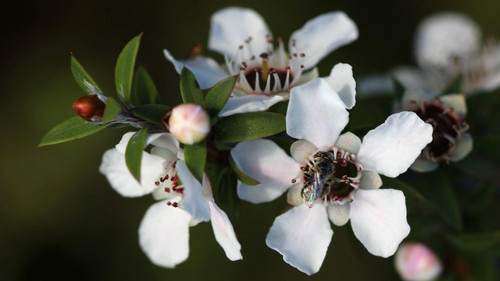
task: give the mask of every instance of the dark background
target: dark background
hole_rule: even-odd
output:
[[[241,204],[241,237],[243,261],[229,262],[214,239],[210,224],[200,224],[190,230],[190,258],[172,271],[152,265],[138,246],[137,229],[143,215],[153,199],[149,197],[131,199],[123,198],[113,191],[98,170],[102,154],[119,140],[124,130],[107,130],[83,140],[51,147],[36,149],[37,144],[45,132],[61,121],[73,116],[71,103],[84,94],[74,81],[69,66],[71,50],[107,95],[114,95],[114,65],[121,48],[135,35],[144,32],[138,62],[150,71],[165,102],[172,105],[180,102],[178,76],[171,64],[164,59],[162,49],[167,48],[178,58],[188,57],[192,47],[199,43],[206,45],[211,14],[221,8],[232,5],[246,6],[257,10],[266,20],[275,37],[281,36],[285,39],[309,19],[328,11],[343,10],[356,22],[360,31],[359,40],[334,52],[319,64],[321,75],[327,75],[336,62],[346,62],[352,64],[356,76],[387,70],[396,65],[412,63],[412,38],[417,22],[431,13],[448,10],[466,13],[479,23],[485,32],[500,36],[500,4],[497,0],[423,1],[363,1],[359,0],[317,1],[125,1],[3,1],[0,10],[0,109],[1,114],[0,153],[0,280],[307,280],[399,280],[393,269],[393,260],[371,256],[353,236],[350,227],[333,227],[335,234],[320,272],[310,278],[283,262],[281,255],[265,246],[265,236],[276,215],[284,205],[283,199],[263,205]]]

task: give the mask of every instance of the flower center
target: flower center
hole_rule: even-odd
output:
[[[166,205],[174,207],[178,207],[181,205],[184,193],[184,187],[179,187],[179,183],[175,167],[177,162],[174,162],[170,167],[166,167],[166,171],[164,175],[159,177],[159,179],[155,182],[156,188],[153,193],[154,198],[158,200],[168,199]]]
[[[274,42],[269,34],[266,38],[268,45],[267,50],[262,53],[257,53],[253,51],[251,46],[252,38],[250,37],[239,47],[236,58],[230,59],[226,56],[226,65],[229,72],[233,75],[240,74],[235,88],[243,93],[240,95],[273,95],[279,93],[288,91],[297,84],[305,67],[302,62],[306,55],[295,51],[295,44],[292,42],[291,52],[290,56],[285,50],[281,38],[278,39],[278,47],[274,49]]]
[[[436,97],[434,102],[421,102],[420,107],[413,111],[424,121],[433,126],[433,140],[423,150],[421,156],[435,162],[442,160],[448,161],[450,156],[450,152],[454,147],[464,132],[468,129],[468,125],[464,122],[461,122],[460,117],[454,113],[453,108],[443,105],[440,100]],[[413,100],[412,103],[416,103]]]
[[[303,172],[303,187],[301,191],[301,197],[310,208],[315,200],[320,199],[328,203],[351,201],[349,196],[353,190],[359,187],[359,181],[361,177],[361,166],[357,164],[355,155],[345,151],[334,148],[333,150],[324,152],[320,151],[310,157],[310,161],[304,166],[300,168]]]

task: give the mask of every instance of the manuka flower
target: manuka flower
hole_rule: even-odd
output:
[[[415,112],[421,119],[433,127],[433,140],[423,149],[421,154],[412,165],[410,169],[420,172],[424,172],[431,171],[437,168],[439,162],[443,161],[448,163],[449,161],[456,162],[461,160],[471,152],[473,147],[473,140],[471,136],[467,131],[469,127],[464,120],[467,112],[466,101],[464,94],[455,94],[445,95],[438,97],[431,93],[415,90],[406,90],[403,96],[399,107],[403,110]]]
[[[443,267],[440,261],[434,252],[425,245],[424,244],[412,242],[413,243],[403,243],[397,250],[394,261],[396,270],[404,281],[427,281],[434,280],[441,274]]]
[[[340,134],[349,121],[346,105],[324,79],[316,79],[306,84],[295,88],[291,92],[287,115],[287,133],[298,140],[291,147],[291,157],[272,141],[262,139],[244,142],[237,145],[231,152],[237,166],[243,172],[262,183],[254,187],[238,182],[238,195],[243,199],[254,203],[269,202],[288,190],[288,202],[296,206],[276,218],[266,238],[267,245],[282,254],[286,262],[309,275],[317,272],[321,267],[333,234],[327,218],[340,227],[350,221],[355,235],[371,254],[384,257],[393,255],[401,241],[408,235],[410,228],[406,219],[405,197],[401,191],[392,189],[377,189],[383,184],[379,174],[393,178],[406,171],[423,149],[432,139],[432,127],[424,122],[413,112],[404,112],[392,115],[381,125],[367,134],[362,143],[358,137],[351,133]]]
[[[143,151],[141,170],[141,183],[137,182],[127,168],[124,155],[127,144],[134,133],[130,132],[124,135],[116,147],[105,152],[100,168],[100,172],[105,175],[113,188],[121,195],[127,197],[136,197],[152,193],[153,197],[160,201],[152,205],[147,211],[139,228],[139,241],[142,249],[154,264],[171,268],[187,259],[189,252],[189,227],[203,221],[211,221],[216,239],[223,249],[230,260],[237,260],[242,259],[240,252],[241,247],[236,237],[232,226],[226,214],[215,204],[208,178],[204,176],[202,185],[194,178],[183,161],[183,154],[179,147],[179,143],[170,134],[164,133],[147,135],[146,147],[152,146],[150,152]]]
[[[287,53],[281,38],[276,39],[279,45],[275,48],[271,33],[262,17],[253,10],[235,7],[221,9],[212,16],[208,47],[213,50],[225,55],[225,65],[221,66],[211,58],[200,56],[196,54],[191,59],[183,61],[175,60],[168,50],[164,51],[166,58],[172,62],[179,74],[183,67],[187,67],[194,73],[201,88],[208,88],[224,78],[233,75],[239,75],[233,94],[219,115],[224,116],[245,112],[262,111],[279,102],[288,99],[289,93],[292,88],[318,77],[318,72],[315,66],[320,60],[334,50],[357,39],[358,35],[357,27],[351,19],[343,12],[332,12],[321,15],[307,22],[303,27],[292,34]],[[345,74],[352,76],[351,66],[344,64],[338,64],[333,68],[328,80],[335,86],[335,81]],[[354,104],[347,104],[350,108]]]
[[[407,88],[411,90],[415,89],[424,91],[441,93],[459,79],[458,90],[467,95],[476,93],[493,91],[500,86],[500,45],[492,38],[487,38],[483,44],[482,33],[478,25],[470,18],[462,14],[450,12],[445,12],[428,17],[420,23],[415,34],[414,47],[415,57],[418,67],[399,66],[392,70],[391,74]],[[382,76],[373,75],[367,77],[360,83],[364,94],[383,92],[391,92],[392,84],[388,75]]]

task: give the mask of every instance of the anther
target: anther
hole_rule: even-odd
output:
[[[300,53],[300,57],[305,57],[305,53]]]
[[[292,179],[291,181],[292,183],[296,183],[296,179]]]

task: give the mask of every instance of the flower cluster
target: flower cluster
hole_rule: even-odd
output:
[[[442,211],[417,191],[394,179],[409,169],[424,172],[438,169],[438,162],[458,162],[472,152],[472,138],[465,121],[467,110],[465,94],[492,89],[500,85],[500,48],[492,43],[480,44],[481,32],[472,21],[458,14],[437,15],[425,20],[417,30],[415,52],[419,68],[398,68],[392,72],[400,91],[393,105],[394,111],[372,126],[350,126],[350,115],[356,115],[356,82],[351,65],[344,63],[336,63],[328,76],[321,76],[316,65],[332,51],[357,39],[359,29],[344,12],[330,12],[317,16],[291,35],[287,49],[280,37],[275,40],[262,17],[251,9],[231,7],[216,12],[211,19],[208,48],[225,56],[223,63],[202,55],[200,47],[195,48],[191,58],[177,61],[167,49],[163,53],[180,75],[180,88],[183,104],[172,107],[163,103],[151,77],[144,68],[135,69],[135,62],[142,34],[131,40],[124,48],[117,61],[115,75],[118,100],[106,95],[75,58],[71,57],[71,68],[76,81],[87,94],[73,103],[76,116],[58,125],[45,135],[40,146],[65,142],[93,134],[107,127],[130,127],[115,147],[105,152],[99,169],[116,192],[125,197],[151,195],[155,201],[148,209],[139,227],[139,244],[146,255],[156,265],[171,268],[186,260],[189,254],[189,228],[203,222],[211,222],[215,238],[231,261],[242,260],[241,246],[233,224],[238,220],[235,209],[227,201],[228,193],[255,204],[269,202],[286,195],[286,211],[277,215],[265,239],[267,246],[281,254],[285,262],[309,275],[319,272],[333,236],[333,228],[350,224],[354,235],[371,255],[387,258],[394,255],[397,270],[405,280],[425,280],[437,277],[443,270],[439,258],[422,243],[399,244],[410,234],[409,216],[416,203],[426,211],[437,213],[457,233],[462,225],[448,212]],[[368,92],[382,89],[374,77],[363,81],[361,88]],[[446,88],[458,78],[459,87],[450,92]],[[446,195],[450,200],[454,198],[450,190]],[[281,102],[283,107],[271,107]]]

